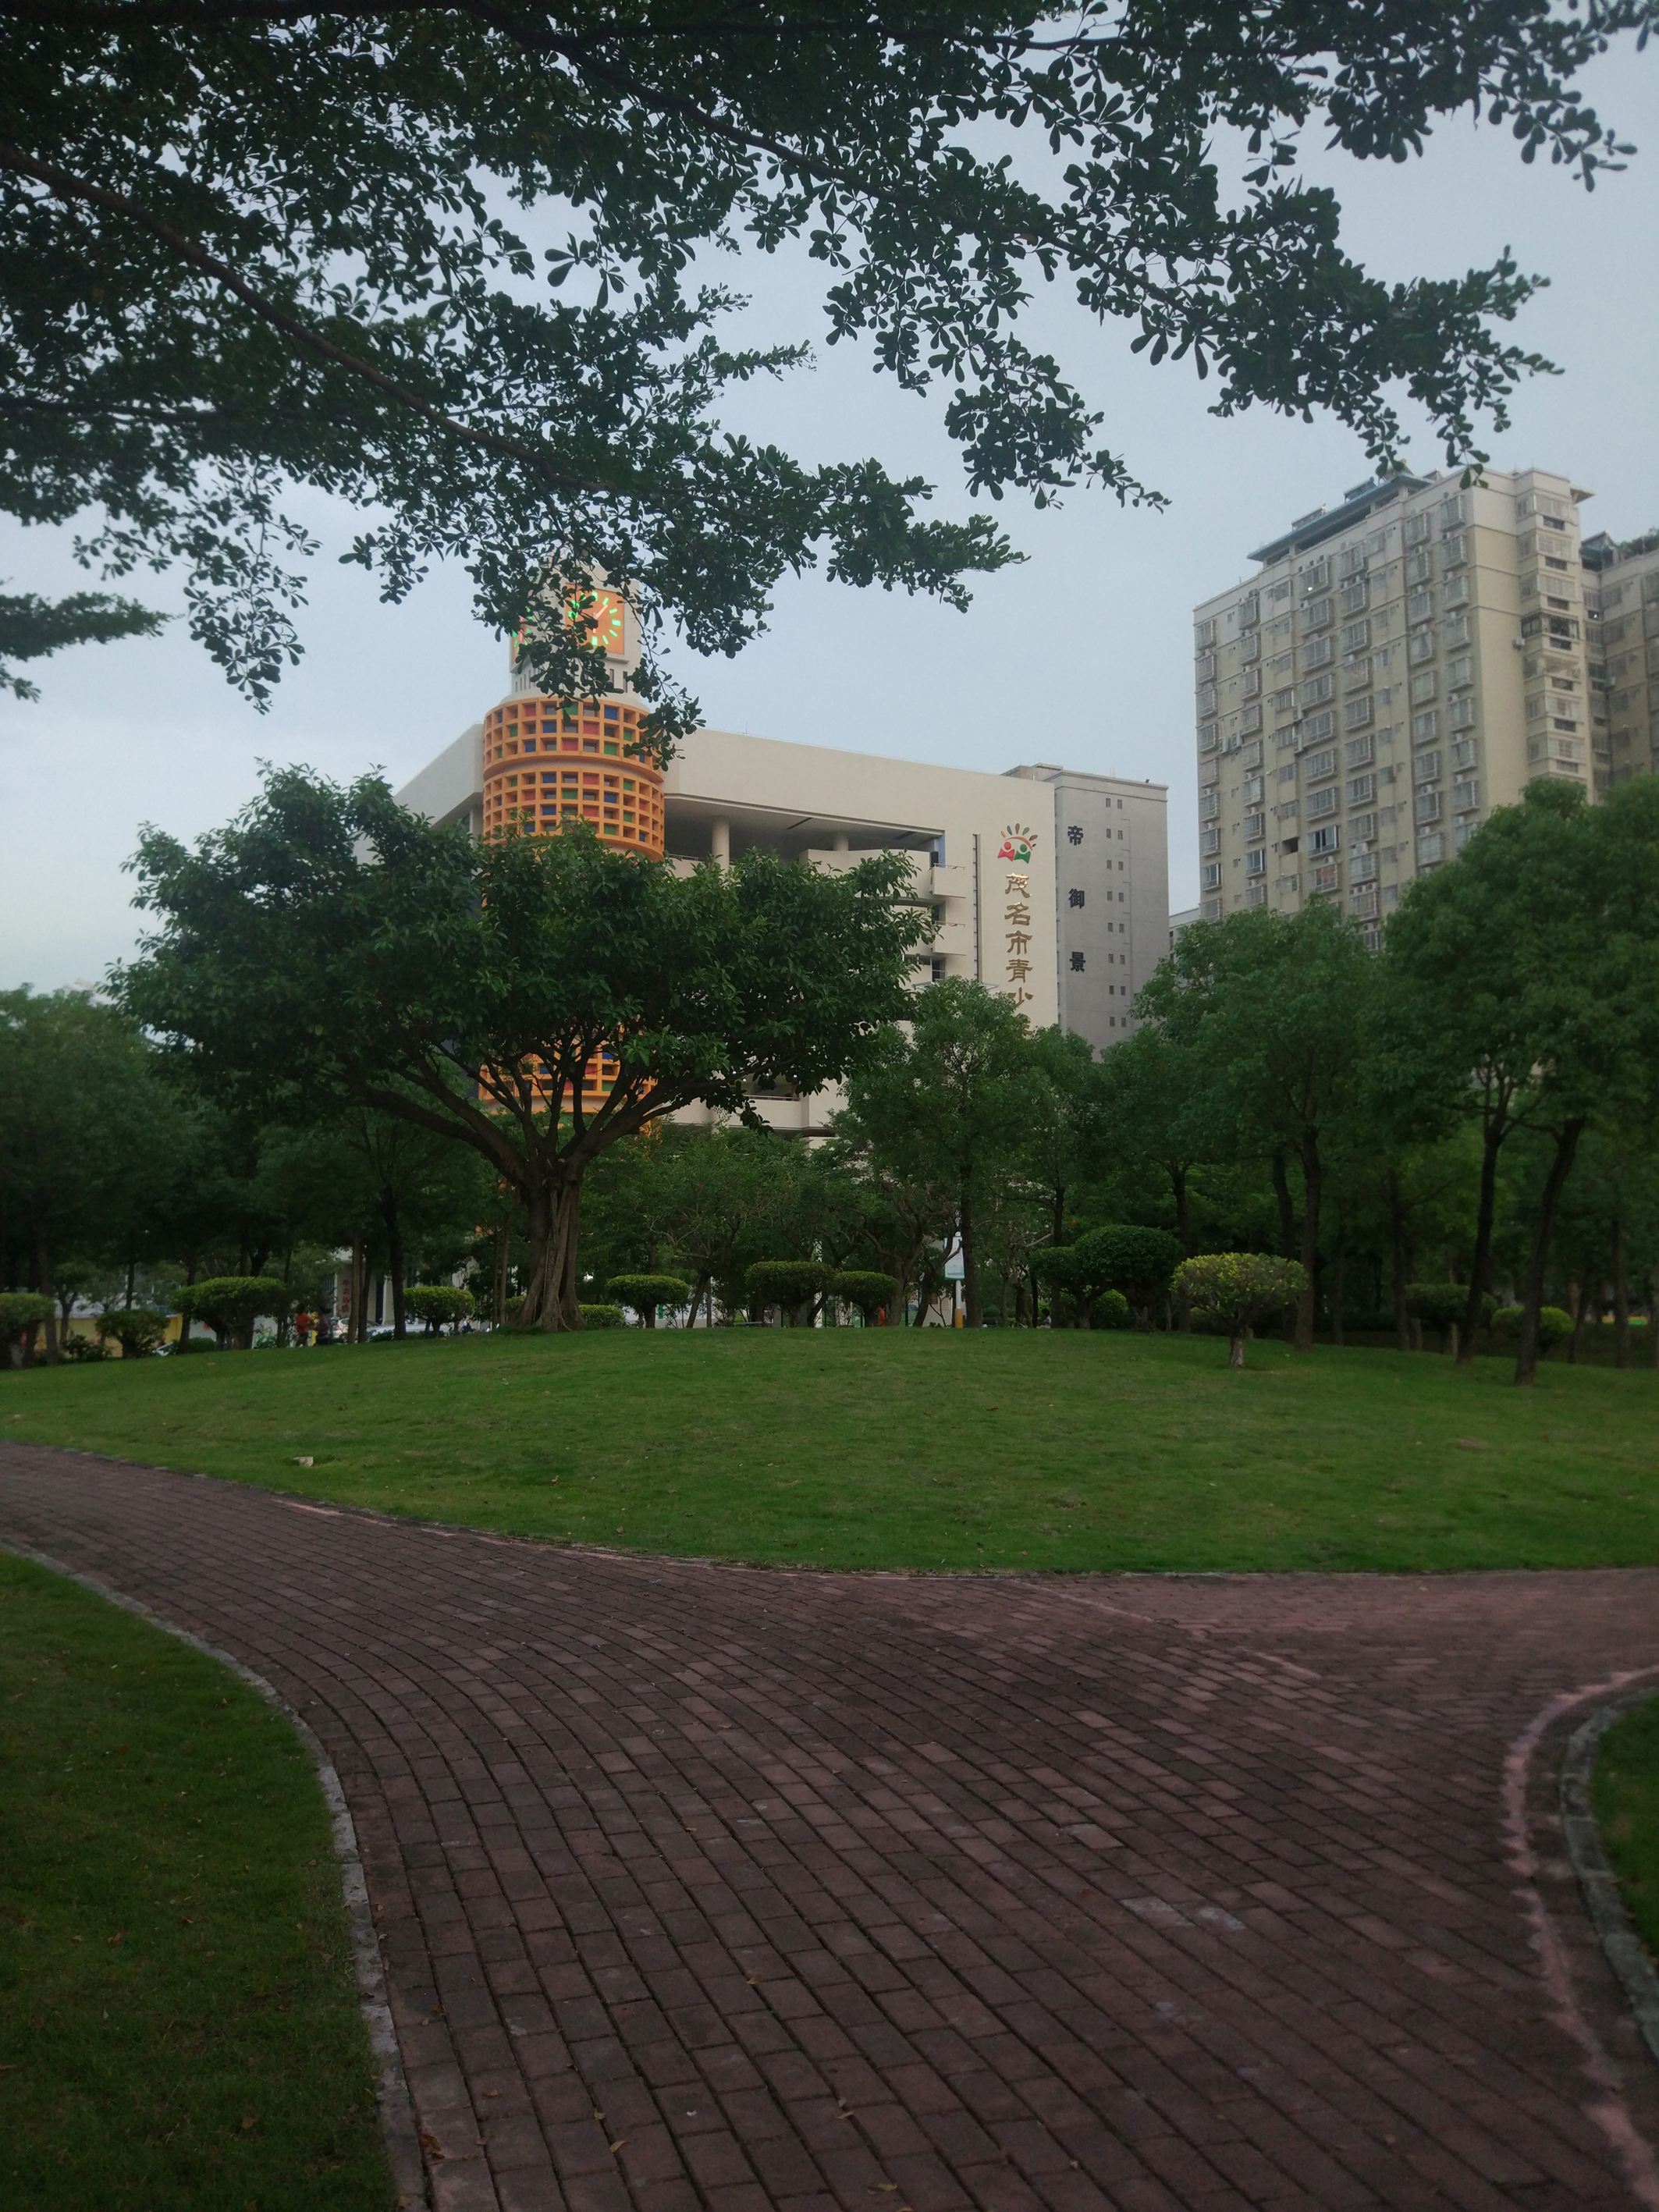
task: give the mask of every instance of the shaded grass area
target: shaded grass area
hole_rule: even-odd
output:
[[[1609,1729],[1602,1740],[1593,1781],[1593,1802],[1610,1859],[1620,1881],[1626,1907],[1656,1960],[1659,1960],[1659,1697],[1635,1709]]]
[[[284,1719],[224,1668],[70,1582],[0,1553],[0,2202],[15,2212],[383,2212],[393,2203],[326,1813],[310,1759]]]
[[[854,1569],[1434,1569],[1649,1563],[1659,1559],[1659,1386],[1650,1375],[1547,1367],[1532,1393],[1514,1389],[1508,1361],[1482,1360],[1462,1372],[1440,1356],[1253,1345],[1245,1372],[1230,1375],[1218,1340],[1073,1332],[627,1331],[564,1337],[492,1336],[33,1370],[0,1376],[0,1433],[255,1482],[312,1497],[562,1541]]]

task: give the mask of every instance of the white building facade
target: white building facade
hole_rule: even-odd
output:
[[[1044,763],[1022,764],[999,775],[703,728],[685,740],[667,769],[662,793],[663,850],[668,863],[685,869],[711,857],[726,863],[759,846],[825,869],[847,868],[873,852],[900,851],[912,859],[916,899],[931,906],[936,933],[925,975],[971,977],[1006,997],[1036,1028],[1062,1024],[1102,1050],[1131,1031],[1133,999],[1168,948],[1167,788]],[[400,803],[437,821],[485,833],[485,744],[501,709],[462,734],[396,794]],[[767,1116],[779,1126],[816,1129],[837,1100],[767,1102]]]

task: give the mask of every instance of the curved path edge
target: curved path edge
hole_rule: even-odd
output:
[[[1659,1692],[1659,1680],[1650,1680],[1601,1706],[1572,1734],[1563,1764],[1560,1779],[1561,1813],[1567,1847],[1587,1909],[1609,1964],[1624,1989],[1642,2034],[1656,2061],[1659,2063],[1659,1972],[1627,1911],[1595,1815],[1591,1795],[1593,1774],[1603,1736],[1613,1724]]]
[[[36,1549],[0,1538],[0,1550],[58,1574],[180,1641],[231,1671],[283,1716],[302,1743],[316,1772],[328,1813],[347,1917],[360,2002],[377,2071],[377,2106],[400,2212],[429,2212],[431,2200],[415,2114],[391,2009],[384,1965],[353,1820],[337,1772],[316,1734],[268,1680],[246,1663],[125,1593]]]

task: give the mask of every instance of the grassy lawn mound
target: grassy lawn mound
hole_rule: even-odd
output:
[[[1659,1964],[1659,1696],[1615,1722],[1602,1738],[1593,1781],[1593,1803],[1608,1855],[1620,1886],[1626,1908],[1656,1961]]]
[[[1547,1364],[1533,1392],[1514,1389],[1508,1361],[1323,1347],[1302,1356],[1276,1340],[1252,1343],[1243,1372],[1229,1372],[1224,1340],[1115,1333],[654,1329],[554,1337],[500,1335],[31,1370],[0,1376],[0,1433],[270,1486],[302,1495],[562,1542],[848,1569],[1422,1570],[1646,1564],[1659,1560],[1658,1383],[1651,1374]]]
[[[387,2212],[393,2203],[327,1815],[308,1756],[283,1718],[223,1667],[66,1579],[0,1553],[0,2204],[22,2212]]]

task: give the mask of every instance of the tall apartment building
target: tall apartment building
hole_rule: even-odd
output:
[[[1529,469],[1462,489],[1455,479],[1400,477],[1355,487],[1334,510],[1310,514],[1253,555],[1257,574],[1195,610],[1201,913],[1208,920],[1259,905],[1291,913],[1311,897],[1334,900],[1374,932],[1414,877],[1452,860],[1492,807],[1514,802],[1529,781],[1546,775],[1602,788],[1611,768],[1607,724],[1592,722],[1589,631],[1615,569],[1589,570],[1582,564],[1577,505],[1590,495],[1563,477]]]
[[[1604,533],[1584,542],[1583,549],[1592,695],[1598,756],[1605,750],[1606,765],[1598,765],[1597,780],[1616,785],[1638,774],[1659,773],[1659,531],[1620,546]]]

